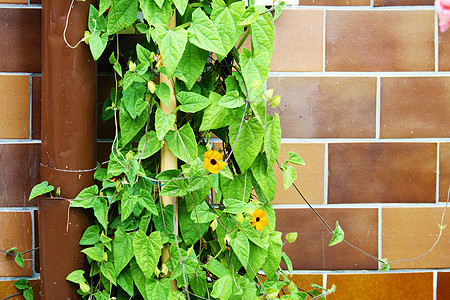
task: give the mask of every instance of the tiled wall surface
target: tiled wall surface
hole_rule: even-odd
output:
[[[295,231],[299,233],[297,243],[285,245],[285,251],[291,256],[295,271],[294,280],[304,290],[313,282],[329,287],[334,283],[338,290],[326,299],[448,299],[450,294],[450,235],[446,228],[435,248],[421,259],[415,259],[428,251],[436,241],[450,181],[450,33],[438,33],[432,0],[299,0],[298,5],[288,7],[275,23],[277,32],[271,71],[267,86],[283,97],[280,106],[270,112],[280,113],[282,125],[282,147],[279,159],[284,161],[288,151],[295,151],[305,160],[306,166],[296,166],[298,177],[296,183],[305,197],[332,228],[338,220],[345,232],[346,240],[375,257],[394,261],[389,272],[378,271],[379,263],[344,244],[327,247],[331,236],[293,188],[284,191],[280,172],[275,170],[279,185],[275,202],[279,229],[285,233]],[[40,55],[40,0],[0,0],[0,106],[0,247],[4,251],[16,245],[21,252],[36,247],[36,203],[26,201],[32,186],[39,182],[41,66]],[[25,269],[17,267],[9,257],[0,256],[0,299],[16,292],[11,282],[21,277],[38,280],[39,274],[35,253],[25,255]],[[99,108],[114,80],[102,74],[99,78]],[[98,137],[104,139],[112,138],[111,124],[99,124]],[[99,143],[99,160],[104,159],[109,143]],[[99,71],[108,71],[107,66],[100,61]],[[447,213],[444,224],[450,221]]]

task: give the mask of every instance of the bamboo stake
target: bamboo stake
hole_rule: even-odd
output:
[[[160,105],[162,111],[166,114],[171,113],[176,107],[176,100],[174,88],[172,81],[164,74],[160,73],[160,83],[166,83],[170,90],[170,95],[169,106],[166,106],[161,100]],[[161,167],[161,172],[170,169],[177,169],[177,158],[172,154],[168,148],[167,143],[164,144],[161,150],[161,159],[160,163]],[[178,234],[178,205],[176,200],[175,202],[175,197],[161,196],[164,207],[171,204],[175,205],[175,219],[176,217],[175,226],[175,234]],[[169,257],[169,249],[165,247],[162,250],[162,261],[166,262]],[[176,17],[175,12],[173,16],[169,21],[168,28],[170,29],[176,27]],[[171,290],[178,290],[176,280],[171,280]],[[176,130],[176,125],[175,123],[172,129]]]

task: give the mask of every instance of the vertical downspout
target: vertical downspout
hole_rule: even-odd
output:
[[[79,209],[70,209],[69,217],[68,200],[72,199],[84,188],[94,184],[93,177],[96,164],[96,113],[97,67],[91,56],[88,46],[83,42],[74,49],[67,46],[63,35],[70,6],[73,4],[67,24],[65,35],[68,43],[73,46],[82,38],[87,27],[87,19],[90,5],[97,1],[42,0],[42,66],[41,163],[41,180],[61,189],[61,196],[57,198],[39,198],[39,229],[41,278],[42,284],[41,289],[44,300],[61,299],[78,299],[82,298],[76,293],[78,286],[65,280],[66,276],[74,270],[86,268],[87,261],[78,244],[84,230],[89,224],[87,216]]]

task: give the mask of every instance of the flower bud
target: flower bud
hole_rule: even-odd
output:
[[[136,69],[136,65],[133,61],[129,61],[129,65],[128,66],[130,71],[135,71]]]
[[[244,218],[242,214],[243,213],[239,213],[238,215],[237,213],[236,219],[238,223],[242,224],[244,222]]]
[[[148,86],[149,91],[153,94],[154,94],[156,90],[156,86],[154,82],[152,81],[148,81],[147,88]]]

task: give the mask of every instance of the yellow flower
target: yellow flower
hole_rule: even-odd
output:
[[[258,231],[262,231],[267,224],[267,219],[266,212],[260,209],[257,209],[253,212],[252,217],[252,226],[256,228]]]
[[[221,161],[223,158],[223,154],[217,151],[213,150],[210,150],[204,153],[204,157],[203,164],[205,169],[214,174],[218,174],[221,170],[223,170],[225,166],[225,162]]]

